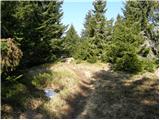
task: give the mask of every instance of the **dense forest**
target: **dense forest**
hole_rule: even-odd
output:
[[[62,5],[64,1],[1,1],[1,102],[1,118],[35,118],[36,114],[40,118],[158,118],[159,114],[158,109],[158,95],[158,77],[154,74],[159,65],[159,4],[158,0],[146,0],[144,1],[134,0],[124,2],[123,15],[118,15],[116,20],[106,18],[105,14],[107,12],[107,1],[103,0],[96,0],[92,2],[93,8],[86,13],[84,28],[81,33],[81,35],[78,35],[73,25],[64,25],[61,21],[63,14]],[[89,96],[81,95],[72,97],[73,101],[69,100],[70,106],[75,109],[66,108],[64,101],[59,98],[63,97],[70,98],[66,95],[71,95],[71,86],[77,85],[78,81],[85,80],[84,84],[90,84],[97,86],[94,91],[88,90]],[[53,88],[60,97],[53,98],[53,100],[48,100],[45,96],[43,90],[46,88]],[[125,80],[121,79],[134,79],[130,76],[137,76],[135,75],[143,76],[134,86],[124,87]],[[88,78],[82,73],[86,70],[96,73],[101,70],[101,74],[98,74],[93,78],[100,81],[93,82],[96,80],[91,81],[88,83],[86,81]],[[139,101],[145,98],[153,100],[147,105],[141,105]],[[83,115],[82,105],[86,104],[84,108],[87,112]],[[39,106],[33,109],[31,107],[33,103],[36,107],[37,103]],[[109,66],[109,71],[103,70],[106,66]],[[122,106],[114,104],[120,101]],[[139,90],[140,88],[144,88],[142,94]],[[64,63],[69,59],[69,65]],[[73,93],[77,93],[76,90],[72,89]],[[48,68],[54,68],[53,72]],[[148,94],[143,92],[148,90]],[[144,74],[148,75],[149,77],[144,76]],[[62,77],[66,76],[67,80]],[[56,113],[53,109],[57,109]],[[28,115],[20,115],[25,113]],[[137,87],[136,91],[134,87]],[[133,98],[132,100],[128,98]],[[113,103],[108,103],[112,101]]]

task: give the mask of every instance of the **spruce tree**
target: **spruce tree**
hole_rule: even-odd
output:
[[[106,20],[104,14],[106,11],[105,6],[106,8],[106,1],[102,0],[96,0],[93,2],[94,10],[92,10],[93,12],[93,14],[95,22],[95,29],[94,27],[95,31],[95,35],[93,36],[97,36],[102,37],[105,32],[105,28]]]
[[[15,17],[13,15],[15,12],[17,6],[17,2],[15,1],[11,1],[9,2],[5,1],[1,1],[1,24],[2,22],[1,27],[1,38],[13,38],[15,33],[15,31],[17,27],[17,21]]]
[[[78,45],[80,39],[73,25],[72,24],[67,32],[65,38],[64,36],[63,46],[65,50],[68,54],[69,56],[73,56],[74,53],[76,48]]]
[[[38,29],[40,31],[41,35],[41,42],[44,47],[44,52],[47,52],[48,54],[49,55],[45,57],[46,62],[47,61],[51,61],[55,59],[61,55],[58,54],[61,54],[61,49],[60,44],[62,43],[61,39],[65,29],[65,26],[61,23],[61,19],[63,15],[62,8],[61,10],[62,1],[48,1],[43,3],[43,12],[42,23]]]
[[[38,2],[28,1],[20,1],[22,2],[18,2],[18,7],[17,5],[16,11],[14,15],[16,17],[17,21],[17,23],[16,23],[19,28],[16,29],[16,35],[13,37],[16,37],[16,41],[17,41],[21,44],[21,48],[24,54],[23,58],[22,59],[22,66],[31,66],[35,64],[39,64],[42,60],[43,57],[41,58],[37,51],[42,54],[41,51],[42,50],[37,50],[39,45],[41,42],[40,40],[41,36],[40,32],[36,29],[40,26],[42,15],[40,14],[42,10],[40,9],[42,9],[39,5],[38,7]]]
[[[106,56],[110,56],[109,57],[108,61],[112,63],[115,70],[119,70],[133,73],[136,72],[142,71],[143,67],[142,61],[140,59],[138,53],[144,40],[144,37],[142,33],[140,28],[141,28],[139,23],[134,23],[134,24],[131,22],[129,16],[126,21],[120,16],[118,16],[116,21],[115,24],[113,31],[111,44],[108,47]]]
[[[20,42],[22,51],[24,52],[23,60],[23,65],[26,66],[30,66],[43,63],[52,61],[56,59],[57,59],[58,54],[60,54],[60,50],[59,45],[61,42],[60,40],[64,31],[64,27],[61,22],[61,18],[63,14],[61,8],[62,2],[50,1],[45,2],[43,1],[29,1],[25,2],[21,1],[16,9],[16,12],[14,16],[16,17],[18,21],[17,23],[19,27],[16,31],[16,39]]]
[[[94,33],[94,28],[93,30],[94,25],[93,21],[94,23],[93,18],[93,16],[91,11],[89,10],[85,18],[84,29],[83,28],[81,36],[84,37],[93,37]]]
[[[150,48],[154,54],[158,56],[158,41],[159,35],[157,34],[158,32],[158,21],[159,14],[158,9],[159,5],[157,0],[149,1],[151,0],[140,1],[136,0],[134,1],[127,1],[123,10],[124,15],[125,19],[130,18],[130,21],[132,21],[132,23],[137,22],[139,22],[141,27],[141,31],[145,32],[144,33],[145,38],[146,37],[145,45],[146,47],[148,43],[149,50]],[[150,55],[149,57],[151,57]]]
[[[102,58],[102,55],[105,47],[107,43],[107,39],[108,40],[112,37],[107,37],[109,36],[111,32],[109,28],[108,30],[107,27],[111,25],[112,23],[111,21],[107,21],[104,15],[107,9],[105,8],[106,6],[106,1],[104,0],[96,0],[93,2],[93,6],[94,8],[91,12],[90,10],[86,16],[86,20],[84,26],[85,29],[83,31],[82,37],[85,37],[84,40],[88,40],[89,47],[90,45],[90,50],[88,50],[88,55],[85,56],[88,56],[89,54],[89,58],[87,59],[94,59],[94,61],[103,59]],[[92,53],[89,53],[90,52]]]
[[[63,2],[52,1],[50,2],[44,2],[43,5],[44,9],[43,7],[43,14],[42,12],[43,16],[42,19],[43,21],[40,27],[39,26],[39,30],[41,30],[43,34],[43,35],[42,39],[46,39],[50,40],[53,39],[57,39],[61,38],[62,35],[65,29],[65,28],[61,22],[61,17],[62,19],[63,13],[61,7],[61,6]]]

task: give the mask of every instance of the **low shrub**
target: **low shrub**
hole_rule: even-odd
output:
[[[97,61],[97,60],[96,56],[90,56],[87,60],[87,62],[92,63],[96,63]]]
[[[141,61],[136,53],[137,52],[135,47],[132,45],[128,43],[114,43],[116,44],[111,44],[106,55],[108,56],[107,60],[109,60],[106,62],[109,62],[113,64],[113,68],[114,70],[123,71],[130,73],[135,73],[139,72],[143,70],[143,62]]]
[[[20,83],[16,83],[12,84],[2,84],[2,89],[1,87],[2,91],[2,99],[8,99],[9,101],[9,99],[13,100],[17,100],[18,99],[17,96],[19,96],[24,93],[26,92],[26,86]]]
[[[134,73],[142,71],[142,66],[143,68],[142,61],[139,60],[136,54],[130,53],[131,54],[126,54],[122,57],[121,58],[117,58],[115,63],[113,65],[114,70],[116,70],[125,71],[130,73]]]
[[[34,76],[33,81],[32,79],[32,83],[34,86],[42,88],[47,86],[47,83],[51,81],[53,78],[52,73],[39,73],[38,75]]]
[[[143,69],[147,71],[152,72],[157,68],[155,67],[157,67],[159,66],[155,63],[158,62],[154,59],[152,60],[146,59],[144,60],[143,61]]]

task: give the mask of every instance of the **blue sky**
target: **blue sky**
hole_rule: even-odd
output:
[[[64,0],[64,2],[62,6],[63,12],[64,12],[63,16],[62,21],[65,25],[69,25],[73,24],[75,28],[78,33],[79,34],[80,34],[82,29],[83,29],[83,25],[85,20],[85,17],[88,11],[92,9],[93,9],[92,1],[94,0]],[[112,18],[116,19],[116,18],[118,14],[122,15],[122,11],[121,8],[123,8],[123,1],[125,0],[107,0],[107,11],[105,15],[107,19],[111,19]]]

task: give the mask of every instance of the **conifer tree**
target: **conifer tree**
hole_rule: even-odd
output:
[[[89,10],[85,18],[84,29],[82,31],[82,35],[80,36],[85,37],[93,37],[94,33],[94,28],[93,30],[94,25],[93,21],[94,23],[93,18],[93,16],[91,11]]]
[[[101,36],[104,32],[105,34],[105,26],[106,20],[104,14],[106,11],[105,6],[106,8],[106,1],[102,0],[96,0],[93,2],[94,10],[92,10],[93,12],[94,19],[96,24],[95,25],[95,29],[94,27],[95,31],[95,36],[98,35],[96,36],[103,37]]]
[[[143,42],[144,38],[142,33],[141,32],[140,25],[141,24],[137,23],[132,24],[129,17],[125,21],[121,16],[117,16],[117,20],[114,27],[113,31],[111,44],[107,50],[107,52],[106,56],[110,56],[109,57],[108,61],[112,63],[115,70],[120,70],[130,72],[138,72],[142,70],[143,68],[141,60],[139,58],[138,53]]]
[[[42,12],[43,16],[42,19],[43,21],[39,29],[42,30],[43,34],[42,40],[43,39],[48,39],[50,40],[54,38],[54,39],[58,39],[61,38],[62,35],[65,29],[63,28],[65,28],[61,22],[61,18],[63,15],[62,9],[61,8],[62,2],[52,1],[50,2],[44,2],[43,5],[44,3],[43,8],[44,6],[43,10],[43,14]]]
[[[152,52],[156,55],[158,55],[158,39],[159,37],[157,33],[158,33],[158,18],[159,14],[158,9],[158,5],[159,5],[157,0],[149,1],[151,0],[140,1],[136,0],[134,1],[127,1],[125,5],[125,9],[123,9],[123,14],[124,12],[125,19],[130,18],[130,21],[132,21],[132,23],[137,22],[139,22],[141,27],[141,31],[145,32],[144,33],[144,36],[146,36],[146,39],[145,44],[148,44],[149,49],[152,49]]]
[[[111,26],[112,22],[106,20],[105,15],[104,15],[107,9],[105,8],[106,6],[106,1],[104,0],[95,0],[93,3],[94,8],[91,12],[90,10],[86,16],[86,20],[84,26],[85,29],[83,31],[82,37],[87,37],[83,39],[89,41],[88,43],[90,47],[90,50],[87,51],[92,53],[88,53],[87,57],[89,54],[89,59],[92,59],[93,56],[94,61],[99,60],[97,59],[101,60],[103,51],[105,46],[106,43],[107,45],[107,40],[108,40],[112,37],[107,37],[110,35],[111,31],[109,27],[108,26],[112,27]],[[108,27],[109,29],[106,28]]]
[[[61,23],[61,19],[63,15],[62,8],[61,10],[62,1],[50,1],[46,2],[43,2],[43,8],[42,15],[43,13],[42,19],[42,23],[41,23],[39,28],[37,29],[40,31],[41,37],[41,44],[40,49],[44,48],[44,52],[47,52],[48,54],[49,55],[45,56],[44,55],[45,61],[51,61],[59,57],[59,55],[61,51],[60,49],[61,49],[60,45],[62,41],[61,40],[63,34],[65,29],[65,26]]]
[[[73,56],[73,55],[78,44],[80,39],[73,25],[72,24],[67,32],[63,42],[63,46],[65,50],[65,52],[66,50],[69,56]]]
[[[9,3],[5,1],[1,1],[1,23],[4,23],[2,24],[1,25],[1,38],[13,38],[15,33],[17,20],[16,19],[13,15],[15,12],[17,6],[17,2],[15,1],[10,1]]]
[[[14,16],[17,18],[19,28],[15,31],[17,32],[16,37],[16,39],[20,42],[22,51],[24,52],[23,60],[23,65],[28,65],[30,66],[47,62],[55,60],[57,56],[59,53],[60,47],[59,49],[60,40],[64,31],[64,27],[61,22],[61,18],[63,14],[61,10],[61,6],[62,2],[50,1],[45,2],[43,1],[29,1],[25,2],[21,1],[16,9],[16,12]]]
[[[106,1],[104,0],[95,0],[93,3],[94,8],[91,12],[90,10],[86,16],[86,20],[84,26],[85,30],[84,28],[84,32],[85,36],[90,37],[100,37],[104,39],[104,35],[106,27],[106,19],[104,14],[106,11],[105,6],[106,8]]]

